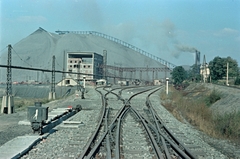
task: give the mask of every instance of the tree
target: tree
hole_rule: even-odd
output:
[[[195,64],[190,67],[190,70],[187,71],[187,79],[191,81],[199,82],[201,80],[201,76],[199,72],[197,71],[200,70],[200,65],[197,65]]]
[[[226,77],[227,67],[227,63],[229,63],[229,77],[237,77],[238,75],[239,70],[238,69],[238,65],[237,61],[231,58],[232,57],[223,58],[219,57],[215,57],[212,61],[209,62],[210,73],[212,80],[219,80],[224,78],[222,77]]]
[[[182,66],[178,66],[176,67],[175,67],[171,73],[173,81],[175,81],[172,83],[178,85],[182,84],[182,83],[187,77],[187,73],[183,67]]]
[[[236,85],[240,85],[240,77],[238,75],[234,83]]]

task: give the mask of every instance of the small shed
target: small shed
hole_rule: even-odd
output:
[[[160,80],[154,80],[153,84],[154,82],[154,85],[160,85],[161,84]]]
[[[57,83],[57,86],[76,86],[77,85],[77,81],[71,78],[66,78],[61,81]]]
[[[101,79],[96,81],[96,85],[104,85],[105,87],[106,83],[106,80],[105,79]]]

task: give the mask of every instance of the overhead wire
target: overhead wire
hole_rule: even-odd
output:
[[[60,65],[56,59],[55,60],[55,61],[59,67],[63,70],[64,69],[63,66]],[[72,77],[72,73],[69,72],[68,74],[70,77],[70,78],[74,80],[73,75]],[[64,72],[63,71],[63,73],[64,73]]]
[[[3,48],[0,52],[0,54],[7,48],[6,46],[5,48]]]
[[[56,58],[55,61],[60,68],[63,69],[63,65],[62,67],[58,62]]]
[[[48,60],[47,65],[39,66],[40,68],[44,68],[44,69],[52,67],[51,66],[51,62],[50,64],[51,60],[50,58],[49,61]]]
[[[12,49],[20,59],[22,61],[31,67],[33,66],[31,65],[21,58],[12,46]]]

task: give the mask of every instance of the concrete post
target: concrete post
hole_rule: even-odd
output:
[[[166,78],[166,93],[168,96],[168,84],[169,78]]]
[[[49,92],[49,98],[47,99],[51,100],[52,98],[52,92]]]
[[[52,92],[52,99],[55,100],[56,98],[56,92]]]
[[[8,97],[8,114],[10,114],[14,113],[14,102],[13,97],[14,96],[10,95]]]
[[[227,67],[226,80],[226,85],[229,86],[228,81],[228,73],[229,67],[229,63],[227,61]]]
[[[2,102],[1,113],[7,113],[7,96],[3,96],[2,98]]]
[[[56,92],[49,92],[49,98],[47,99],[51,100],[55,100],[56,98]]]
[[[85,84],[86,76],[84,74],[83,79],[83,88],[85,88]]]

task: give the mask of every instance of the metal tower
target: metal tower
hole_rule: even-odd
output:
[[[7,81],[6,85],[7,83],[6,94],[7,96],[12,95],[12,79],[11,64],[11,49],[12,49],[11,45],[8,45],[8,57],[7,66],[8,64],[7,71]]]
[[[51,92],[49,94],[49,100],[54,99],[56,98],[55,87],[55,55],[53,55],[52,60],[52,79],[51,88]]]
[[[10,45],[8,45],[8,55],[7,66],[8,64],[7,71],[7,80],[6,84],[7,84],[6,90],[6,94],[7,95],[3,96],[2,100],[2,104],[1,113],[3,113],[12,114],[14,111],[14,102],[12,94],[12,80],[11,63],[11,54],[12,46]]]
[[[81,87],[80,89],[80,61],[78,61],[77,70],[77,74],[78,72],[77,77],[77,91],[80,91]]]
[[[53,56],[52,59],[52,81],[51,88],[51,92],[55,92],[55,56]]]
[[[107,50],[103,50],[103,65],[105,66],[104,69],[104,75],[103,80],[104,78],[107,82],[107,67],[106,69],[107,63]]]

